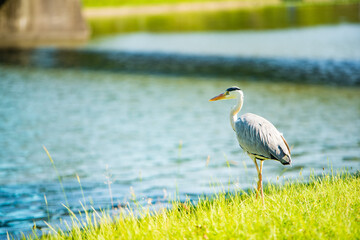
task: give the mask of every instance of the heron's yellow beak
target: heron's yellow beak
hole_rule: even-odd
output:
[[[226,99],[226,94],[224,93],[222,93],[210,99],[209,101],[214,101]]]
[[[210,101],[225,100],[229,99],[233,99],[235,97],[231,95],[227,92],[224,93],[222,93],[217,96],[214,97],[209,100]]]

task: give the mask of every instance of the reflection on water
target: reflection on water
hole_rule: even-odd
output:
[[[97,209],[109,207],[111,201],[105,182],[105,174],[111,174],[114,202],[123,204],[131,198],[130,185],[140,200],[146,203],[146,198],[151,197],[155,203],[166,203],[165,195],[172,197],[177,190],[182,199],[187,195],[196,199],[200,193],[210,194],[219,189],[211,187],[209,183],[221,183],[226,189],[236,187],[247,188],[255,184],[256,172],[252,162],[240,149],[229,123],[228,114],[232,103],[228,101],[211,103],[207,100],[232,85],[237,85],[245,91],[245,103],[242,112],[251,112],[261,115],[273,122],[284,135],[293,149],[293,167],[284,167],[277,162],[267,161],[264,165],[265,180],[276,181],[276,176],[297,177],[301,168],[306,176],[313,168],[316,172],[329,171],[329,163],[336,169],[349,168],[353,171],[360,168],[360,108],[359,88],[354,88],[263,82],[251,82],[243,78],[223,78],[152,76],[100,71],[80,71],[76,70],[24,68],[0,66],[0,77],[0,234],[28,230],[35,220],[40,227],[48,217],[44,198],[46,194],[49,204],[49,214],[52,222],[64,217],[65,211],[61,204],[64,200],[56,175],[42,147],[47,146],[63,179],[67,196],[73,209],[79,209],[82,195],[76,175],[80,176],[87,204],[93,203]],[[227,160],[233,163],[228,167]],[[229,186],[229,180],[234,183]],[[210,160],[207,166],[208,155]]]
[[[113,18],[94,18],[88,20],[93,36],[108,34],[130,32],[170,32],[193,31],[220,31],[257,29],[257,30],[287,28],[311,26],[322,24],[332,24],[348,22],[349,23],[355,23],[360,21],[359,11],[360,3],[349,3],[345,4],[333,3],[327,3],[325,4],[312,4],[290,5],[286,4],[278,6],[270,6],[266,7],[223,11],[209,12],[174,13],[168,14]]]
[[[169,53],[214,56],[255,57],[309,59],[357,60],[360,61],[360,24],[340,24],[294,29],[285,29],[269,31],[242,31],[182,33],[146,33],[120,34],[109,36],[97,37],[90,41],[84,48],[88,49],[105,50],[112,50],[153,53]]]

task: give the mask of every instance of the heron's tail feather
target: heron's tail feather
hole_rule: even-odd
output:
[[[289,155],[285,155],[282,159],[278,160],[284,165],[290,165],[292,160],[291,161],[291,157]]]

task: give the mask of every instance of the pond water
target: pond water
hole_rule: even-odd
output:
[[[245,102],[241,113],[250,112],[258,114],[270,120],[284,135],[292,149],[293,166],[289,167],[274,161],[266,161],[264,165],[264,180],[274,182],[297,177],[301,174],[306,177],[313,171],[317,174],[346,168],[353,172],[360,169],[360,89],[356,84],[350,88],[340,84],[336,86],[293,83],[290,73],[288,79],[266,81],[240,75],[236,77],[151,74],[142,74],[137,71],[114,71],[120,65],[103,66],[103,59],[115,61],[124,56],[110,53],[102,50],[116,51],[128,49],[140,52],[161,52],[160,46],[167,48],[163,52],[186,53],[187,49],[175,44],[171,50],[162,43],[174,40],[171,35],[134,34],[95,39],[86,47],[92,51],[90,55],[79,50],[58,51],[54,49],[28,51],[17,66],[9,53],[0,60],[0,239],[6,238],[6,233],[30,232],[35,222],[38,227],[45,227],[44,220],[55,224],[69,216],[61,203],[67,203],[74,212],[82,209],[80,201],[97,209],[131,204],[135,194],[138,201],[144,205],[151,204],[156,207],[167,206],[168,201],[176,196],[181,200],[188,198],[195,200],[202,194],[211,195],[223,189],[229,191],[254,187],[256,183],[256,171],[251,160],[240,149],[229,122],[229,111],[233,104],[231,101],[208,102],[209,99],[235,84],[244,90]],[[342,59],[342,69],[348,70],[348,65],[359,64],[359,52],[355,43],[359,38],[358,25],[350,24],[303,29],[298,33],[294,30],[257,33],[224,33],[222,40],[227,44],[221,45],[214,44],[221,38],[219,33],[175,35],[195,54],[202,54],[201,49],[208,49],[207,55],[231,55],[230,48],[239,40],[247,41],[248,48],[238,48],[234,54],[256,59],[258,38],[274,42],[282,39],[283,43],[292,35],[295,42],[278,55],[287,57],[283,63],[300,56],[309,59]],[[207,48],[197,48],[193,38],[210,39],[204,46],[219,46]],[[132,49],[125,38],[139,39],[138,49]],[[56,166],[55,171],[42,146],[49,150]],[[307,44],[296,48],[296,43],[301,36]],[[350,71],[350,75],[359,80],[359,71]],[[328,36],[328,44],[322,44],[321,35]],[[335,65],[328,64],[326,70],[336,70]],[[58,180],[57,171],[62,179],[64,192]],[[310,49],[305,55],[300,49]],[[146,64],[159,57],[155,55]],[[111,195],[108,182],[111,181]],[[347,38],[339,38],[339,33]],[[146,40],[148,45],[140,43]]]
[[[344,23],[336,25],[325,25],[306,28],[273,30],[269,31],[256,31],[252,30],[246,31],[207,32],[175,33],[137,33],[96,37],[85,46],[84,49],[109,50],[144,52],[151,53],[155,52],[213,56],[252,57],[263,57],[274,58],[279,57],[292,58],[298,58],[346,60],[356,60],[360,61],[360,24],[355,24]]]

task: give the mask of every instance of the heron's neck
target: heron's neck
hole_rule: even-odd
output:
[[[238,92],[236,100],[237,100],[237,102],[235,106],[234,105],[230,112],[230,122],[233,129],[235,132],[235,123],[237,119],[237,115],[240,110],[241,110],[243,103],[243,96],[242,92]]]

